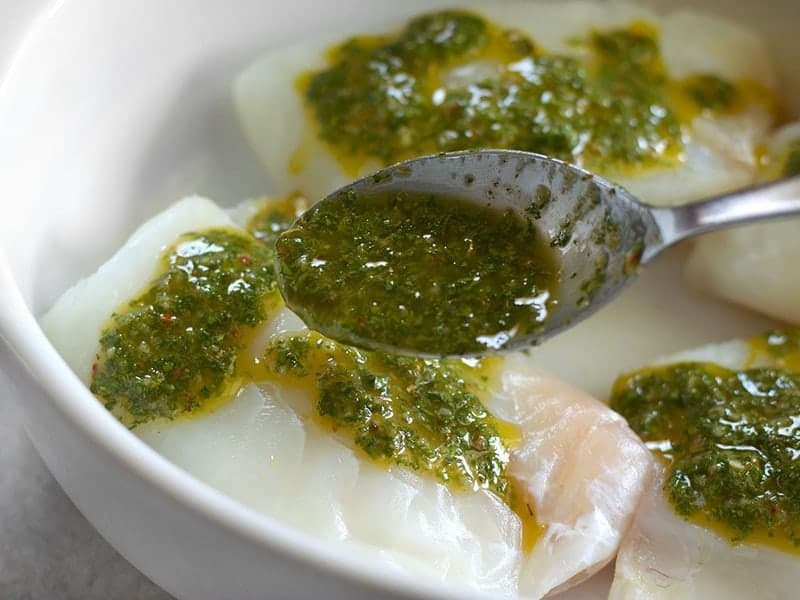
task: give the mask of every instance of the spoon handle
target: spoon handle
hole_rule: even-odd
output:
[[[800,217],[800,175],[739,190],[697,202],[675,207],[663,208],[652,208],[651,213],[660,230],[660,241],[648,245],[642,257],[642,263],[647,262],[666,248],[686,238],[711,231],[737,225],[796,215]]]

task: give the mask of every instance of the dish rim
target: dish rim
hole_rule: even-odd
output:
[[[200,517],[222,526],[231,534],[255,543],[267,552],[279,552],[295,561],[380,590],[405,595],[438,598],[463,598],[467,594],[478,597],[489,596],[432,580],[394,573],[373,574],[367,557],[357,556],[355,552],[336,552],[336,546],[318,539],[244,505],[191,475],[152,449],[116,420],[96,399],[50,343],[25,299],[0,244],[0,289],[4,292],[0,305],[0,343],[4,342],[18,362],[9,364],[10,369],[22,365],[30,382],[36,383],[48,402],[83,435],[106,452],[127,472],[123,476],[135,476],[157,490],[164,492]],[[19,36],[6,60],[0,63],[0,107],[5,105],[28,55],[42,42],[48,29],[48,21],[64,4],[66,0],[46,0],[43,7]]]

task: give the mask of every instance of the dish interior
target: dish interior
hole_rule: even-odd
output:
[[[287,3],[241,0],[232,11],[227,3],[147,0],[123,3],[88,0],[81,2],[57,2],[40,15],[14,61],[0,93],[0,180],[3,186],[0,241],[9,272],[0,271],[0,287],[17,286],[29,311],[38,316],[71,283],[91,272],[116,249],[138,224],[181,197],[198,192],[226,206],[269,191],[271,184],[239,131],[230,95],[232,79],[257,53],[333,31],[341,36],[380,27],[432,7],[459,4],[451,1],[382,3],[359,0],[325,3],[303,0]],[[681,275],[684,249],[677,248],[661,260],[615,303],[594,318],[532,352],[538,365],[603,398],[616,374],[659,356],[718,340],[748,335],[770,326],[770,321],[685,288]],[[735,0],[712,0],[700,6],[692,2],[654,2],[675,11],[677,4],[747,22],[767,39],[782,83],[781,95],[796,117],[800,112],[800,74],[790,61],[800,54],[800,41],[790,15],[797,10],[791,0],[781,3],[786,18]],[[0,307],[0,325],[14,317],[10,305]],[[134,444],[133,436],[120,436],[119,445]]]

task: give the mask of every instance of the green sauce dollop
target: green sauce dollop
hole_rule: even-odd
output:
[[[282,337],[272,341],[264,353],[263,364],[271,375],[289,385],[309,387],[315,400],[315,408],[324,423],[338,432],[347,435],[372,459],[389,462],[433,474],[439,479],[462,489],[489,489],[505,499],[510,489],[506,473],[510,455],[499,432],[499,425],[483,406],[476,394],[474,379],[476,368],[459,363],[398,357],[378,352],[364,352],[332,341],[315,334]]]
[[[589,31],[585,39],[575,41],[586,50],[582,58],[546,53],[521,32],[501,29],[478,15],[466,11],[448,10],[413,18],[397,36],[355,37],[331,51],[329,67],[311,74],[304,86],[306,100],[317,122],[320,135],[343,161],[351,165],[354,157],[378,159],[383,165],[425,153],[482,148],[504,148],[534,151],[585,165],[590,169],[606,171],[675,163],[683,148],[679,115],[673,99],[680,97],[696,111],[730,108],[738,91],[734,85],[712,75],[699,75],[682,85],[670,79],[664,67],[657,31],[643,22],[608,31]]]
[[[615,383],[610,407],[622,414],[653,451],[662,456],[668,464],[665,492],[678,514],[718,525],[735,541],[754,539],[787,541],[793,546],[800,544],[800,374],[783,368],[762,367],[733,371],[710,363],[683,363],[648,369],[625,376]],[[771,343],[766,347],[775,358],[770,361],[780,365],[788,343],[796,349],[796,336],[771,335]]]
[[[100,338],[100,347],[93,366],[90,389],[127,424],[134,425],[158,417],[172,418],[196,409],[205,401],[224,393],[231,383],[236,369],[238,356],[244,347],[249,332],[269,315],[269,306],[279,302],[273,266],[274,252],[250,236],[231,230],[211,230],[183,236],[162,258],[162,272],[144,292],[112,315]]]
[[[309,200],[301,194],[295,192],[281,198],[268,200],[253,214],[247,225],[247,230],[257,239],[272,249],[281,233],[291,227],[298,217],[309,208],[310,204]]]
[[[702,74],[689,77],[683,83],[683,91],[701,108],[716,110],[728,110],[735,106],[740,97],[740,92],[734,84],[715,75]]]
[[[554,252],[528,219],[456,199],[420,193],[366,195],[347,192],[318,204],[276,241],[282,291],[289,306],[308,324],[337,340],[369,348],[399,348],[437,356],[475,353],[505,347],[511,339],[531,333],[540,328],[554,304],[554,294],[559,275]]]
[[[786,177],[800,175],[800,138],[791,142],[788,146],[785,156],[781,173],[782,176]]]

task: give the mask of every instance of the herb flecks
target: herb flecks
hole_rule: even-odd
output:
[[[503,498],[510,492],[506,472],[509,458],[508,451],[498,429],[498,425],[479,400],[471,377],[477,369],[461,363],[398,357],[379,352],[365,352],[331,341],[313,333],[281,337],[272,341],[264,353],[263,364],[271,375],[286,384],[305,387],[311,390],[318,415],[327,426],[348,437],[372,459],[431,473],[441,481],[462,489],[490,489]]]
[[[147,289],[114,314],[101,334],[99,351],[92,369],[91,390],[126,423],[132,426],[157,417],[173,418],[196,409],[204,402],[224,393],[234,381],[238,356],[245,346],[248,334],[268,317],[270,305],[278,301],[273,264],[273,252],[247,235],[231,230],[218,229],[184,235],[161,259],[161,274],[152,281]]]
[[[293,224],[301,214],[309,208],[311,203],[306,197],[297,191],[281,198],[265,200],[262,207],[250,218],[246,229],[257,239],[272,248],[279,235]]]
[[[783,164],[781,172],[782,176],[787,177],[800,175],[800,137],[799,139],[794,140],[788,145],[783,158]]]
[[[733,108],[740,99],[740,93],[736,85],[731,82],[711,74],[697,74],[684,79],[682,86],[683,91],[690,97],[699,108],[720,111],[725,111]]]
[[[796,547],[800,542],[800,422],[800,373],[769,367],[758,367],[736,371],[707,363],[683,363],[643,370],[621,378],[614,386],[611,407],[625,416],[632,427],[668,464],[665,491],[676,511],[683,516],[719,525],[734,541],[769,540],[785,541]],[[765,350],[773,351],[781,344],[766,345]]]
[[[546,53],[521,32],[499,28],[478,15],[463,11],[444,11],[415,18],[397,35],[352,38],[331,52],[328,67],[310,75],[304,92],[322,137],[343,161],[376,159],[386,164],[420,154],[481,148],[506,148],[539,152],[607,172],[675,164],[683,149],[679,113],[671,102],[675,88],[682,89],[688,103],[700,110],[728,109],[736,102],[737,86],[713,75],[703,75],[681,82],[671,80],[665,70],[657,30],[644,22],[616,29],[590,32],[579,42],[586,50],[586,59]]]
[[[305,322],[340,341],[370,348],[400,347],[438,356],[471,353],[504,348],[513,338],[538,331],[554,304],[559,274],[555,255],[529,219],[469,202],[427,194],[360,195],[346,193],[319,204],[278,240],[277,247],[283,292],[288,304]]]

